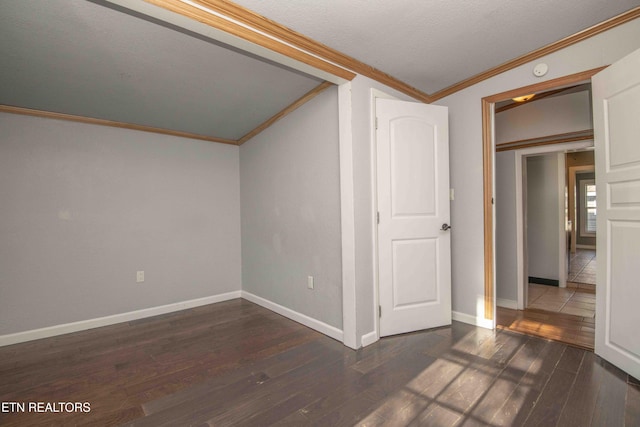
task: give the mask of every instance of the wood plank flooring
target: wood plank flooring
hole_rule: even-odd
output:
[[[546,340],[505,331],[491,331],[456,322],[450,327],[385,338],[356,352],[331,339],[247,301],[238,299],[172,314],[0,348],[0,402],[90,402],[89,413],[38,413],[0,412],[1,426],[61,425],[200,426],[350,426],[354,425],[415,426],[640,426],[640,384],[591,352]]]
[[[536,309],[514,310],[501,307],[497,307],[496,314],[496,328],[528,334],[557,341],[590,350],[594,350],[595,332],[595,318],[552,312]]]

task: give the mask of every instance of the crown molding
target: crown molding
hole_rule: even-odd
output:
[[[433,102],[474,85],[502,73],[560,50],[584,40],[609,30],[625,23],[636,19],[640,17],[640,7],[637,7],[624,13],[560,40],[516,58],[476,75],[471,77],[430,95],[431,102]]]
[[[214,137],[186,132],[122,122],[75,115],[48,111],[5,105],[0,104],[0,112],[38,117],[52,119],[78,122],[88,124],[112,127],[155,133],[173,136],[226,144],[237,145],[237,141],[223,138]]]

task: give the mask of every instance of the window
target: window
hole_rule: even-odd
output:
[[[579,222],[580,226],[579,231],[579,236],[584,237],[595,237],[596,231],[597,206],[596,203],[596,187],[594,179],[579,179],[579,207]]]

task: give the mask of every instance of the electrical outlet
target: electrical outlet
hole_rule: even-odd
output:
[[[137,271],[136,278],[136,283],[140,283],[144,282],[144,271]]]
[[[307,285],[308,289],[313,290],[314,288],[314,277],[312,276],[308,276]]]

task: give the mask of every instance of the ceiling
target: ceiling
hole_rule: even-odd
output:
[[[116,6],[113,0],[0,0],[0,52],[3,62],[0,72],[0,104],[85,116],[233,140],[237,140],[320,84],[320,79],[227,46],[204,35]],[[640,0],[539,0],[535,1],[497,0],[236,0],[239,4],[382,71],[426,93],[431,94],[522,55],[580,31],[640,5]]]
[[[107,7],[101,3],[79,0],[0,0],[0,55],[3,59],[0,69],[0,104],[36,109],[142,125],[234,140],[238,139],[321,83],[318,79],[226,48],[204,37],[190,34]]]
[[[431,94],[522,55],[576,33],[640,5],[640,0],[537,0],[533,1],[515,0],[320,0],[234,0],[239,4],[328,46],[376,68],[426,93]]]

